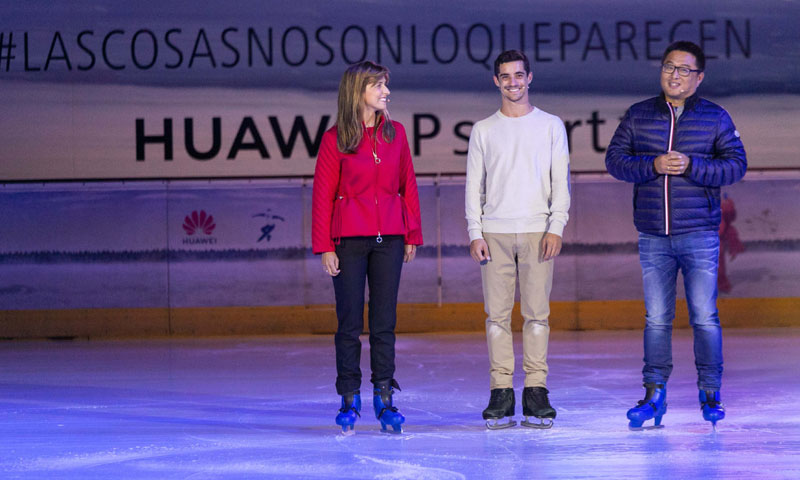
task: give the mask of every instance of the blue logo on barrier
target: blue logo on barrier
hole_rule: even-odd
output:
[[[262,235],[258,238],[257,243],[263,241],[261,240],[271,241],[271,232],[275,229],[276,225],[276,221],[286,222],[283,217],[270,213],[272,209],[268,209],[267,212],[263,213],[254,214],[252,218],[260,217],[264,217],[267,222],[261,229]]]

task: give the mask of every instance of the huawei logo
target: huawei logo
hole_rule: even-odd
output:
[[[208,215],[204,210],[198,211],[194,210],[191,214],[186,216],[182,226],[188,236],[201,232],[207,235],[211,235],[215,228],[214,218],[212,215]]]

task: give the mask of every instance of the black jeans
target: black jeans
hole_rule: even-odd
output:
[[[360,368],[361,344],[359,337],[363,329],[363,315],[365,299],[365,285],[368,280],[369,298],[368,320],[371,363],[371,382],[374,383],[393,379],[395,370],[395,334],[397,297],[404,254],[404,239],[402,235],[383,236],[383,241],[379,244],[374,237],[344,237],[335,249],[339,260],[340,275],[333,277],[338,325],[335,341],[337,370],[336,390],[341,395],[360,389],[362,376]]]

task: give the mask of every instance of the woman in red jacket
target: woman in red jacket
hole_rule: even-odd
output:
[[[368,315],[374,409],[383,431],[402,432],[403,416],[393,404],[392,394],[399,386],[395,379],[395,333],[397,296],[402,263],[411,261],[422,242],[419,201],[411,155],[403,126],[391,120],[387,111],[389,70],[368,60],[351,66],[345,72],[339,85],[337,123],[324,134],[315,169],[312,206],[312,246],[315,254],[322,254],[322,268],[333,278],[338,326],[335,341],[337,369],[336,390],[343,400],[336,421],[345,434],[354,432],[354,424],[361,407],[360,390],[361,380],[360,361],[365,289],[365,283],[369,284],[369,304]]]

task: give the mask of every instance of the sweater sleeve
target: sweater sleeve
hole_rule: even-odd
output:
[[[654,179],[658,176],[654,166],[655,155],[636,155],[634,151],[634,128],[631,111],[629,108],[617,129],[607,149],[605,161],[608,172],[616,179],[634,183],[643,183]]]
[[[483,206],[485,203],[485,186],[486,176],[483,147],[480,137],[479,128],[473,127],[469,141],[466,172],[465,195],[465,207],[467,226],[470,243],[474,240],[483,238],[482,218]]]
[[[423,240],[421,226],[421,218],[418,191],[412,157],[410,151],[406,134],[404,128],[397,123],[397,134],[394,141],[402,141],[400,164],[400,193],[405,203],[406,212],[408,217],[407,226],[408,230],[405,235],[404,242],[407,245],[423,245]]]
[[[714,140],[714,152],[712,158],[704,158],[692,156],[687,175],[694,181],[705,186],[720,186],[732,184],[738,181],[744,176],[747,166],[746,154],[738,133],[728,113],[722,109],[717,125],[718,129],[717,134]]]
[[[340,161],[336,141],[335,129],[333,134],[327,132],[323,137],[315,168],[312,198],[312,249],[315,254],[335,251],[335,247],[331,233],[331,226],[335,199],[339,183],[340,171]]]
[[[568,220],[568,212],[570,205],[570,186],[569,155],[566,131],[563,122],[559,119],[554,125],[552,134],[551,157],[551,183],[550,216],[547,229],[548,232],[561,236]]]

